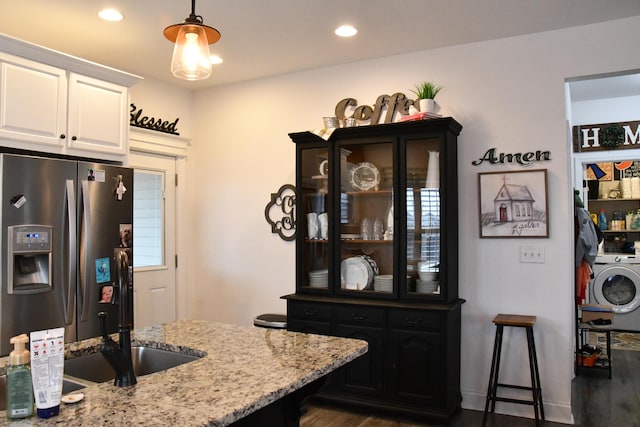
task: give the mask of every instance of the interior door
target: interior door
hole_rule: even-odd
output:
[[[136,327],[142,327],[176,320],[176,217],[175,213],[176,195],[175,177],[176,173],[176,160],[172,157],[143,153],[130,153],[130,166],[134,168],[134,221],[133,225],[134,245],[134,315]]]

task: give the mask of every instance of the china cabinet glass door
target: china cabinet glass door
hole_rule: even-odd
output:
[[[403,192],[406,198],[406,288],[402,294],[415,296],[440,295],[441,231],[440,156],[439,149],[440,139],[412,139],[406,141],[406,164],[404,181],[406,185]]]
[[[329,153],[327,148],[308,148],[301,150],[301,181],[302,187],[298,192],[302,202],[299,206],[304,214],[301,219],[302,224],[297,228],[303,242],[302,249],[302,258],[300,283],[302,288],[321,290],[328,290],[329,276],[329,221],[328,217],[329,189]]]
[[[392,140],[340,145],[339,160],[339,189],[340,193],[338,226],[340,239],[338,246],[339,260],[340,293],[361,293],[370,296],[389,297],[395,293],[394,282],[394,254],[393,250],[394,230],[393,196],[394,178],[394,145]]]

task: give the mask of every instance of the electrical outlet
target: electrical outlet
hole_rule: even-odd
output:
[[[543,247],[529,246],[520,246],[520,263],[545,263],[545,251]]]

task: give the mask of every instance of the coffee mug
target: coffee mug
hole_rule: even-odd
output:
[[[326,213],[320,213],[318,216],[318,220],[320,232],[320,238],[326,240],[328,237],[328,214]]]
[[[315,239],[318,237],[319,225],[318,218],[318,214],[312,212],[307,214],[307,218],[308,236],[309,239]]]

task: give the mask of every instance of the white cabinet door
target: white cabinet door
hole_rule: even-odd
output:
[[[34,144],[44,144],[48,146],[61,147],[65,144],[62,135],[66,134],[67,104],[67,78],[65,70],[43,64],[7,54],[0,53],[0,138],[24,142],[18,147],[35,148]]]
[[[128,88],[70,72],[69,79],[68,136],[67,145],[72,150],[77,150],[111,154],[125,155],[128,149],[127,141],[129,124],[128,119]]]

